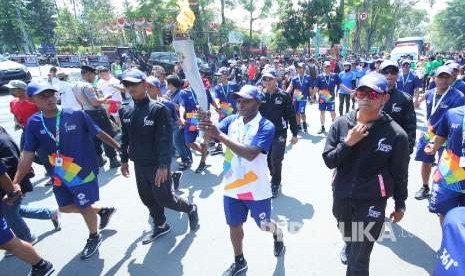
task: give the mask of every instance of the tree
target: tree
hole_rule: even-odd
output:
[[[57,12],[55,4],[52,0],[28,0],[25,7],[29,12],[26,21],[28,28],[31,32],[33,37],[36,42],[44,42],[49,43],[54,42],[55,38],[55,31],[57,15]]]
[[[264,0],[260,1],[256,0],[237,0],[238,4],[242,6],[249,14],[249,35],[250,39],[252,37],[253,27],[253,22],[259,19],[263,18],[267,16],[272,6],[272,0]],[[259,11],[258,15],[257,16],[256,12]]]
[[[0,0],[0,41],[2,41],[2,45],[3,51],[18,51],[24,49],[24,44],[28,42],[25,39],[27,34],[24,33],[25,29],[21,30],[21,23],[24,19],[24,15],[27,11],[22,0]]]
[[[431,37],[434,47],[438,50],[456,50],[463,49],[465,42],[465,2],[462,0],[451,0],[448,4],[447,8],[437,14],[434,18],[431,27]]]
[[[81,43],[79,35],[81,30],[80,29],[80,24],[79,22],[70,11],[68,8],[64,8],[59,10],[58,14],[57,23],[55,30],[56,36],[57,38],[56,43],[62,46],[69,45],[73,45],[77,46]]]
[[[306,39],[306,35],[304,27],[304,24],[302,24],[302,12],[294,8],[292,1],[279,1],[279,11],[278,13],[280,20],[274,30],[275,35],[273,41],[278,42],[283,46],[283,42],[279,36],[281,36],[285,39],[287,46],[295,50],[300,44],[305,43]]]

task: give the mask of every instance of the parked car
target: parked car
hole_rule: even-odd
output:
[[[154,65],[159,65],[161,66],[169,73],[173,72],[174,67],[176,63],[178,60],[175,52],[152,52],[150,55],[149,59],[149,63],[153,66]],[[210,73],[210,69],[208,63],[205,62],[201,59],[197,57],[197,62],[199,69],[200,70],[207,73]]]
[[[31,75],[26,66],[8,59],[2,55],[0,55],[0,86],[2,86],[6,84],[11,80],[21,80],[27,82],[31,81]]]

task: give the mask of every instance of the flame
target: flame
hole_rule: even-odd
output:
[[[188,0],[177,0],[177,5],[179,6],[180,10],[179,14],[178,14],[176,19],[177,21],[177,25],[179,32],[184,33],[186,33],[193,25],[195,20],[195,16],[193,12],[190,8]]]

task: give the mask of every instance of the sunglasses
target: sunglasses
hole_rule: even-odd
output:
[[[385,69],[381,70],[381,74],[385,75],[389,74],[393,75],[397,75],[399,71],[398,70],[397,68],[387,67],[388,68],[383,68]]]
[[[367,96],[369,100],[375,100],[377,99],[382,95],[369,88],[363,88],[361,89],[357,89],[355,93],[355,96],[359,99],[363,99]]]
[[[56,92],[52,90],[46,90],[36,95],[38,96],[38,97],[42,99],[47,99],[53,96],[54,97]]]
[[[143,83],[143,82],[134,83],[132,82],[123,82],[123,84],[126,88],[135,87]]]

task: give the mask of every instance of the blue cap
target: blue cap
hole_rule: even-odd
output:
[[[397,63],[398,62],[396,62],[392,60],[387,60],[383,61],[380,65],[379,70],[382,71],[383,69],[388,67],[391,66],[396,68],[399,69],[399,67]]]
[[[47,90],[52,90],[58,92],[58,90],[46,82],[30,82],[26,88],[26,92],[28,96],[29,97],[33,97],[31,96],[37,95]]]
[[[146,80],[146,74],[139,70],[134,68],[132,68],[124,71],[122,75],[121,82],[127,81],[126,82],[138,83]]]
[[[387,92],[388,88],[388,85],[386,80],[384,76],[378,73],[372,73],[367,74],[360,79],[359,86],[356,88],[358,89],[362,87],[366,87],[370,88],[376,92],[379,93],[383,93]]]
[[[273,68],[269,68],[269,69],[263,71],[262,73],[262,77],[266,77],[275,78],[277,77],[277,72]]]
[[[306,63],[300,62],[296,64],[296,67],[299,68],[305,68],[305,64]]]
[[[433,275],[436,276],[446,276],[465,275],[465,254],[463,254],[463,250],[465,247],[465,222],[463,218],[465,217],[465,207],[457,207],[450,210],[445,216],[442,228],[443,235],[441,247],[438,252],[436,266]]]
[[[150,77],[147,77],[145,81],[151,85],[155,87],[159,88],[161,87],[161,83],[158,78],[157,78],[153,76],[148,76]]]
[[[239,92],[234,92],[235,98],[240,97],[247,99],[251,99],[262,100],[262,95],[256,86],[255,86],[247,84],[241,88]]]
[[[221,75],[227,75],[229,74],[229,70],[228,67],[222,67],[214,74],[218,76]]]
[[[351,66],[351,63],[347,61],[346,60],[343,64],[343,66]]]

